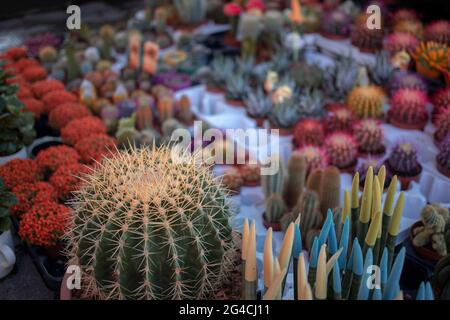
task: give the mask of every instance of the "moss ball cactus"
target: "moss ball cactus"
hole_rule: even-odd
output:
[[[72,225],[67,235],[69,263],[81,266],[83,291],[86,297],[105,299],[198,299],[208,297],[224,280],[230,265],[230,255],[234,250],[229,220],[231,215],[226,192],[212,175],[209,168],[200,164],[189,155],[175,158],[170,149],[163,147],[154,150],[142,149],[119,153],[115,157],[106,159],[88,175],[72,202],[75,212]]]
[[[450,109],[443,109],[441,113],[439,115],[436,122],[436,130],[434,134],[434,138],[437,143],[439,143],[443,142],[446,137],[450,135]]]
[[[347,98],[347,103],[349,107],[353,114],[359,118],[379,118],[383,116],[383,105],[385,100],[385,96],[383,91],[381,87],[372,85],[367,86],[355,87],[349,94]]]
[[[359,151],[362,153],[377,155],[385,153],[384,138],[383,130],[380,125],[379,121],[372,119],[366,119],[357,123],[354,128],[354,136],[359,146]]]
[[[426,77],[431,78],[436,78],[440,76],[442,70],[447,69],[450,61],[450,57],[449,50],[446,44],[439,43],[430,41],[431,42],[421,42],[420,44],[412,54],[416,64],[416,70],[421,74]]]
[[[346,133],[340,132],[336,132],[329,135],[326,139],[324,145],[325,145],[325,149],[329,158],[329,164],[335,166],[341,170],[351,170],[356,164],[358,153],[358,145],[355,139],[350,135]]]
[[[449,137],[440,147],[440,149],[438,154],[436,157],[437,169],[444,175],[450,178],[450,139]]]
[[[324,132],[321,120],[313,119],[304,119],[297,123],[294,129],[294,136],[293,141],[295,146],[312,145],[322,145],[324,137]]]
[[[450,21],[446,20],[437,20],[439,21],[434,21],[429,24],[425,27],[424,36],[425,40],[428,41],[432,41],[450,45]]]
[[[394,54],[400,51],[412,52],[419,44],[419,41],[415,35],[409,33],[401,32],[395,32],[385,37],[384,44],[384,48],[392,54]]]
[[[426,94],[419,90],[405,89],[400,89],[394,93],[390,100],[390,107],[388,114],[390,123],[399,128],[414,130],[416,129],[423,130],[428,120],[428,112],[426,106],[428,100]]]
[[[422,170],[422,167],[418,160],[417,150],[411,143],[407,142],[403,142],[396,145],[391,152],[386,162],[386,166],[392,173],[397,175],[401,182],[402,190],[408,189],[410,181],[417,180]]]
[[[329,108],[327,113],[324,118],[323,122],[324,124],[324,128],[327,133],[338,131],[351,132],[354,120],[354,117],[350,109],[345,105],[336,105],[333,107]]]
[[[419,90],[427,94],[428,86],[426,82],[423,77],[416,73],[399,71],[394,73],[389,83],[389,87],[391,94],[392,94],[398,90],[402,89],[406,89]]]
[[[320,146],[306,145],[295,151],[297,154],[304,156],[306,164],[306,170],[308,176],[312,171],[326,168],[328,164],[328,157],[324,149]]]
[[[439,116],[444,109],[450,109],[450,87],[449,87],[439,90],[432,96],[431,101],[433,105],[432,118],[433,124],[437,125],[437,121],[439,117]]]

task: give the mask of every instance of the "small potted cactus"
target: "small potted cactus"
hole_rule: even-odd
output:
[[[446,136],[448,136],[450,132],[450,108],[448,109],[443,109],[443,110],[438,117],[436,123],[436,130],[434,134],[434,139],[436,144],[439,144],[445,140]]]
[[[383,190],[386,191],[391,183],[393,176],[391,172],[385,168],[387,167],[383,165],[383,161],[379,158],[373,157],[369,157],[366,159],[357,166],[357,171],[359,175],[359,181],[360,191],[363,191],[365,183],[366,175],[369,167],[372,167],[374,175],[380,176],[380,171],[382,167],[385,167],[381,170],[384,170],[384,183]]]
[[[240,70],[235,70],[235,73],[231,73],[227,75],[226,82],[226,87],[225,96],[227,104],[234,107],[245,107],[244,100],[243,100],[246,94],[248,86],[246,77],[245,77],[242,69],[238,69]]]
[[[322,17],[322,35],[327,38],[335,40],[345,39],[350,35],[351,23],[351,18],[343,11],[338,9],[336,10],[332,10],[325,13]]]
[[[441,89],[439,90],[432,96],[431,101],[433,105],[432,118],[433,124],[435,124],[436,125],[440,115],[444,109],[450,109],[450,87],[446,87],[448,88]]]
[[[177,16],[180,20],[182,24],[180,30],[186,32],[191,32],[200,25],[205,22],[208,4],[206,0],[175,0],[174,4],[177,11]]]
[[[245,98],[244,97],[244,102],[246,106],[246,111],[248,116],[256,121],[257,127],[263,127],[264,121],[273,106],[272,100],[270,96],[265,93],[261,88],[253,89],[249,88],[249,90]]]
[[[294,128],[294,133],[293,142],[295,147],[300,147],[304,145],[322,145],[324,138],[324,132],[321,120],[313,119],[304,119],[299,121]]]
[[[357,162],[358,152],[358,145],[355,139],[350,135],[346,133],[340,132],[336,132],[329,135],[325,140],[324,146],[328,156],[329,164],[337,167],[340,171],[352,173],[353,172]]]
[[[252,187],[261,185],[261,169],[260,165],[256,164],[244,164],[246,165],[239,166],[240,173],[243,180],[243,185],[245,186]]]
[[[436,165],[438,170],[444,175],[449,178],[450,178],[450,137],[449,135],[445,142],[441,144],[438,155],[436,157]]]
[[[263,224],[267,229],[272,228],[273,231],[281,231],[280,221],[282,217],[287,211],[287,207],[284,200],[283,195],[283,191],[285,175],[285,170],[282,162],[280,161],[279,156],[273,156],[271,161],[278,161],[279,165],[279,170],[275,174],[271,175],[263,175],[261,178],[262,186],[265,198],[265,210],[263,214]]]
[[[241,187],[243,184],[243,179],[240,172],[235,168],[230,168],[222,175],[222,179],[221,183],[223,187],[229,191],[231,195],[237,195],[240,193]]]
[[[401,183],[401,190],[408,190],[411,181],[418,181],[419,178],[422,171],[422,167],[418,160],[417,150],[411,143],[407,142],[401,142],[394,147],[385,163],[388,170],[397,175]]]
[[[281,86],[273,92],[272,96],[272,100],[274,105],[270,112],[268,116],[269,117],[270,127],[273,129],[279,129],[280,135],[285,136],[293,134],[293,128],[300,118],[302,114],[297,100],[297,94],[293,92],[291,88],[287,86]]]
[[[353,114],[359,118],[381,118],[383,115],[383,109],[385,98],[385,96],[382,88],[374,85],[365,86],[355,87],[349,94],[347,98],[347,103],[349,107]]]
[[[325,69],[324,76],[323,89],[326,95],[331,101],[335,101],[339,102],[343,101],[350,91],[352,90],[356,83],[358,76],[358,64],[353,59],[349,57],[344,57],[346,58],[341,58],[336,61],[336,65],[332,68]]]
[[[433,42],[421,42],[421,43],[412,54],[413,57],[416,63],[416,68],[417,72],[426,77],[434,79],[439,77],[441,73],[441,69],[447,69],[450,61],[450,57],[449,50],[446,44],[444,44]]]
[[[389,89],[391,94],[393,94],[397,91],[401,89],[405,89],[418,90],[427,93],[428,89],[428,86],[426,82],[423,77],[416,73],[412,72],[403,71],[399,71],[394,73],[389,83]]]
[[[308,175],[315,170],[321,170],[327,167],[328,163],[328,156],[326,152],[322,147],[318,146],[307,145],[295,150],[295,153],[297,153],[305,158],[306,168],[306,175]]]
[[[195,117],[191,109],[191,102],[188,96],[187,95],[183,95],[177,102],[177,118],[184,124],[189,126],[193,124]]]
[[[378,120],[372,119],[366,119],[358,122],[354,127],[354,136],[359,146],[359,154],[364,155],[373,155],[378,156],[384,154],[385,151],[383,130]]]
[[[400,89],[394,93],[390,100],[390,108],[388,112],[389,122],[393,125],[402,129],[415,130],[423,130],[428,120],[428,112],[426,106],[427,102],[428,102],[426,94],[419,90],[405,89]]]
[[[392,55],[403,50],[407,52],[412,52],[419,45],[419,41],[415,35],[409,33],[401,32],[395,32],[385,37],[384,42],[384,49],[388,51]]]
[[[207,80],[206,88],[208,92],[213,93],[224,93],[226,86],[226,80],[230,74],[234,73],[235,67],[235,61],[227,56],[219,55],[214,57],[209,66]]]
[[[357,18],[355,23],[351,32],[351,43],[358,48],[361,52],[372,53],[382,48],[382,43],[384,35],[385,30],[383,26],[381,28],[369,29],[367,25],[368,14],[363,14]]]
[[[444,44],[450,45],[450,21],[446,20],[439,20],[429,23],[425,28],[424,33],[424,37],[426,41],[432,41]]]
[[[337,131],[341,131],[351,133],[353,125],[354,118],[352,113],[346,105],[340,105],[334,104],[334,106],[328,106],[327,109],[328,110],[323,120],[323,124],[325,132],[329,133]]]

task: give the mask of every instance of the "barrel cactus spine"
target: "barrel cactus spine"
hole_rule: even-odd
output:
[[[423,130],[428,120],[428,112],[426,106],[428,101],[426,93],[418,90],[406,89],[400,89],[394,93],[390,100],[390,108],[388,112],[389,120],[393,125],[405,129],[415,130],[413,129]]]
[[[229,221],[231,215],[226,192],[211,174],[209,168],[193,161],[193,156],[183,155],[185,161],[174,161],[172,151],[165,146],[154,150],[132,148],[129,152],[121,152],[114,157],[103,160],[86,178],[71,204],[74,208],[73,227],[67,233],[69,264],[80,265],[82,273],[83,292],[86,297],[105,299],[197,299],[206,297],[219,287],[227,273],[230,255],[234,249]]]

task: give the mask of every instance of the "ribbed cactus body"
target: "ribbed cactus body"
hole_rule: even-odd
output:
[[[207,4],[207,0],[175,0],[174,3],[175,7],[178,12],[178,15],[182,22],[188,24],[193,24],[202,22],[206,18]]]
[[[189,124],[192,122],[193,118],[193,114],[191,110],[191,102],[188,96],[184,95],[183,95],[178,102],[178,118],[184,123]]]
[[[265,201],[265,205],[266,209],[265,213],[265,217],[269,222],[274,223],[279,222],[283,215],[287,210],[283,197],[279,194],[274,193],[269,196]]]
[[[318,194],[316,192],[306,189],[302,194],[296,206],[292,210],[296,217],[300,212],[301,216],[300,226],[302,235],[306,236],[307,232],[312,229],[319,228],[323,220],[323,218],[320,212],[320,203]]]
[[[358,152],[358,148],[357,143],[354,138],[350,135],[345,133],[337,132],[328,136],[325,142],[325,148],[327,152],[329,159],[329,164],[333,165],[341,169],[345,169],[354,166],[356,163]]]
[[[325,216],[328,210],[334,210],[339,207],[340,203],[340,170],[333,166],[330,166],[325,169],[322,175],[321,189],[320,194],[320,209],[321,213]]]
[[[347,98],[347,103],[352,111],[354,115],[360,118],[380,118],[383,114],[384,94],[381,88],[377,86],[365,86],[354,88],[350,93]]]
[[[428,112],[426,106],[427,102],[427,98],[426,93],[418,90],[408,89],[401,89],[397,90],[390,100],[391,107],[388,113],[391,118],[398,122],[410,125],[419,124],[425,124],[428,119]]]
[[[161,123],[165,121],[166,119],[173,118],[174,114],[174,103],[173,98],[168,96],[163,96],[165,97],[160,97],[157,103],[157,105],[158,117]]]
[[[444,174],[448,176],[450,175],[450,140],[448,141],[447,141],[441,145],[440,150],[437,156],[436,157],[436,161],[438,165],[438,169]]]
[[[282,194],[283,194],[284,178],[284,167],[281,161],[274,156],[273,161],[279,161],[279,169],[276,174],[270,175],[262,175],[262,186],[265,197],[265,215],[266,219],[270,222],[279,222],[282,216],[286,211],[286,206]]]
[[[378,154],[383,152],[385,148],[383,144],[384,137],[382,128],[376,120],[372,119],[365,119],[356,125],[354,131],[354,136],[358,143],[359,149],[363,152],[374,154]]]
[[[444,219],[437,211],[433,206],[429,205],[424,208],[421,213],[421,217],[423,222],[425,226],[431,228],[437,232],[443,232],[445,225],[445,221]]]
[[[286,181],[285,190],[284,194],[285,194],[286,203],[289,208],[293,207],[298,201],[301,194],[303,190],[305,184],[306,174],[306,163],[305,159],[302,155],[297,153],[293,153],[288,163],[288,176]]]
[[[314,170],[308,177],[306,183],[306,188],[309,190],[314,191],[318,194],[320,194],[322,178],[323,171],[321,170]]]
[[[153,121],[152,110],[150,105],[138,105],[136,109],[136,126],[139,131],[141,131],[145,129],[151,129],[153,126]]]
[[[440,114],[437,116],[436,125],[437,123],[437,128],[435,132],[434,137],[438,142],[442,142],[449,134],[450,130],[450,107],[447,108],[442,110]]]
[[[415,176],[421,172],[422,168],[417,158],[417,151],[412,144],[408,143],[401,143],[395,147],[391,153],[388,159],[388,163],[391,169],[396,173],[400,175],[409,176]]]
[[[233,250],[229,220],[231,212],[227,203],[227,195],[205,166],[201,166],[193,161],[180,163],[173,158],[170,150],[163,147],[157,150],[133,149],[106,160],[85,178],[86,181],[74,199],[73,206],[75,211],[72,228],[68,235],[70,263],[79,264],[82,270],[84,291],[88,296],[104,299],[196,299],[203,298],[220,285],[228,266],[228,256]]]

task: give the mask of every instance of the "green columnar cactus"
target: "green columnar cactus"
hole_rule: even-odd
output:
[[[81,69],[79,63],[76,58],[75,55],[75,44],[71,41],[69,39],[65,45],[65,53],[67,61],[67,72],[66,77],[68,82],[69,82],[77,78],[81,75]]]
[[[340,170],[333,166],[331,166],[326,168],[323,172],[322,177],[320,195],[320,209],[321,213],[325,216],[328,210],[328,209],[333,210],[339,207],[340,201]]]
[[[207,166],[199,165],[190,154],[176,155],[168,148],[163,147],[153,150],[132,148],[129,152],[122,152],[112,158],[106,159],[84,178],[85,182],[76,195],[72,204],[74,209],[73,224],[67,235],[69,264],[80,265],[82,273],[82,282],[85,286],[83,292],[87,297],[105,299],[198,299],[206,297],[221,284],[230,265],[229,260],[233,247],[231,228],[229,224],[231,213],[226,194]]]
[[[258,39],[262,29],[261,18],[257,16],[246,14],[244,14],[241,19],[241,31],[243,40],[242,43],[242,56],[245,60],[254,56],[256,52]]]
[[[153,126],[153,117],[152,110],[150,104],[144,103],[143,104],[139,103],[137,106],[136,111],[136,126],[139,131],[141,131],[147,129],[151,129]]]
[[[297,204],[292,211],[298,215],[300,212],[301,216],[301,225],[300,223],[301,234],[305,236],[307,235],[308,231],[319,228],[323,221],[323,217],[320,212],[320,202],[318,194],[316,192],[306,189],[302,194]]]
[[[297,153],[293,153],[288,163],[288,175],[284,189],[284,194],[287,206],[291,208],[298,202],[299,198],[302,194],[305,183],[306,175],[306,164],[305,157],[302,155]]]
[[[286,211],[286,206],[284,200],[282,196],[284,181],[284,168],[282,163],[278,156],[272,157],[272,161],[279,161],[279,168],[278,172],[272,175],[262,175],[262,184],[263,190],[265,197],[265,218],[268,222],[273,223],[278,223],[283,215]]]

